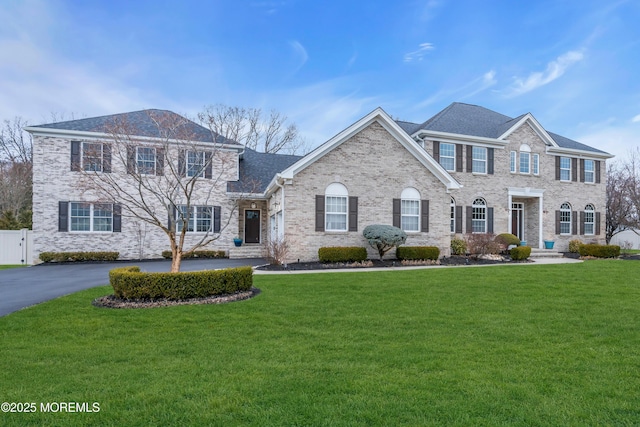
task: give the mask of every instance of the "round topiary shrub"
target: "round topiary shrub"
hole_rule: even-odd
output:
[[[465,255],[467,251],[467,244],[465,240],[457,238],[453,238],[451,241],[451,254],[454,255]]]
[[[530,256],[531,252],[531,247],[527,246],[520,246],[518,247],[512,248],[510,251],[510,255],[513,260],[516,261],[526,260]]]
[[[383,258],[384,254],[393,248],[404,244],[407,238],[407,234],[401,229],[397,227],[389,225],[373,224],[375,225],[370,225],[364,228],[363,235],[370,245],[377,250],[381,259]]]
[[[518,237],[513,234],[509,233],[502,233],[495,237],[494,241],[502,246],[503,250],[507,250],[510,245],[520,246],[521,241]]]

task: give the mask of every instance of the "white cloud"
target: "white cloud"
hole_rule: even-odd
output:
[[[599,128],[593,127],[593,131],[586,131],[583,135],[579,136],[576,140],[609,153],[616,156],[616,160],[626,158],[631,151],[640,147],[640,135],[635,125],[628,126],[620,125],[610,125]]]
[[[563,75],[570,66],[584,59],[584,53],[581,51],[570,51],[558,57],[556,60],[548,63],[544,72],[534,72],[525,78],[516,77],[513,83],[507,91],[507,96],[511,97],[520,95],[529,92],[554,81]]]
[[[635,123],[640,123],[640,114],[639,114],[634,117],[633,117],[631,121]]]
[[[297,64],[294,70],[291,74],[294,74],[302,68],[306,63],[309,57],[309,56],[304,46],[297,40],[293,40],[288,42],[293,51]]]
[[[424,56],[430,51],[434,49],[433,43],[423,43],[419,45],[419,49],[415,51],[411,52],[405,54],[403,61],[405,62],[422,61]]]
[[[456,86],[454,89],[446,88],[439,91],[428,98],[416,104],[416,109],[421,110],[430,105],[443,101],[461,100],[469,98],[480,93],[497,84],[496,74],[495,70],[491,70],[461,86]]]

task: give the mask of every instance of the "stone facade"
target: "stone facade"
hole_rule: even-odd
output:
[[[429,200],[429,232],[409,232],[406,245],[416,245],[436,246],[442,249],[441,255],[448,255],[450,243],[449,222],[449,196],[444,185],[378,123],[373,124],[343,143],[296,175],[291,184],[284,185],[285,203],[284,236],[290,246],[290,261],[303,260],[317,260],[319,247],[336,246],[364,246],[368,248],[369,256],[374,259],[379,257],[363,237],[362,231],[369,224],[392,224],[393,217],[392,204],[394,198],[400,198],[402,191],[409,187],[417,189],[422,200]],[[357,231],[343,232],[315,231],[315,195],[324,195],[327,187],[333,183],[340,183],[346,187],[350,196],[358,197],[358,220]],[[281,201],[280,190],[274,194],[272,201]],[[390,251],[389,256],[393,257],[394,253]]]
[[[84,172],[72,172],[70,167],[71,139],[55,137],[35,135],[33,157],[33,210],[34,258],[44,251],[118,251],[122,259],[158,258],[164,250],[170,250],[169,238],[161,229],[129,215],[126,209],[122,209],[121,232],[58,232],[59,201],[79,202],[107,201],[82,183]],[[232,239],[237,232],[238,214],[235,202],[226,195],[226,181],[238,179],[237,152],[219,150],[214,157],[213,179],[201,179],[191,200],[194,205],[220,206],[222,228],[219,239],[209,244],[205,249],[227,250],[233,244]],[[130,189],[133,182],[127,178],[126,167],[120,160],[127,156],[120,156],[113,145],[111,176]],[[173,160],[172,167],[177,167],[177,147],[166,152],[165,177],[150,177],[152,181],[159,183],[170,176],[168,160]],[[203,237],[204,233],[187,233],[185,249]],[[157,201],[153,201],[157,212],[165,212],[159,216],[168,220],[167,209]],[[208,148],[202,144],[202,149]]]

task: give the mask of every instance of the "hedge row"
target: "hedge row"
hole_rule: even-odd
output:
[[[529,246],[517,246],[519,247],[512,248],[510,251],[510,255],[512,259],[516,261],[525,260],[530,257],[531,251],[531,247]]]
[[[229,294],[251,290],[253,283],[253,272],[251,267],[245,267],[191,272],[165,273],[152,273],[140,272],[140,268],[135,266],[112,269],[109,274],[110,283],[114,290],[114,295],[119,298],[129,300],[158,300],[162,299],[175,300],[181,300]]]
[[[318,255],[320,262],[357,262],[367,260],[367,251],[365,247],[321,247],[318,251]]]
[[[620,254],[620,247],[616,245],[609,245],[587,244],[583,244],[579,246],[579,250],[580,256],[590,256],[600,258],[617,258]]]
[[[399,246],[396,251],[396,257],[400,260],[438,260],[440,252],[439,248],[431,246]]]
[[[113,261],[117,260],[119,256],[119,252],[112,252],[104,251],[102,252],[43,252],[39,254],[39,258],[41,261],[46,263],[51,262],[84,261]]]
[[[183,254],[182,259],[199,258],[207,259],[224,258],[228,258],[226,251],[222,250],[197,250],[187,255]],[[162,257],[166,259],[172,259],[172,253],[169,249],[162,252]]]

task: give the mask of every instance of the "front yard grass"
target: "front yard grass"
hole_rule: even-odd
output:
[[[455,425],[466,426],[533,425],[541,426],[638,425],[640,421],[640,261],[605,260],[579,264],[432,269],[405,271],[254,276],[254,284],[263,291],[255,299],[223,305],[181,306],[132,310],[101,309],[91,306],[92,299],[112,292],[110,287],[95,288],[58,299],[0,318],[0,402],[50,402],[99,402],[99,413],[0,413],[1,425],[256,425],[370,426],[375,425]]]

